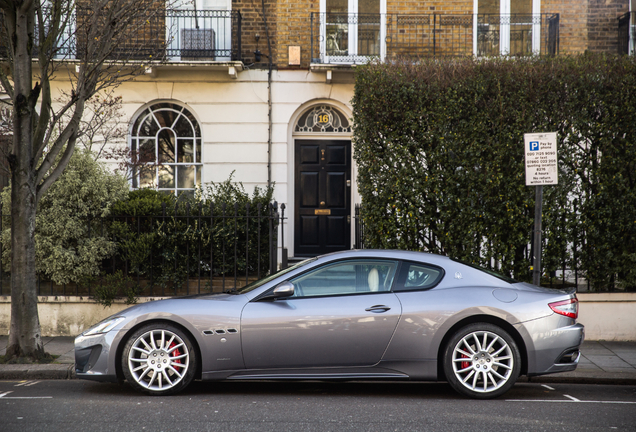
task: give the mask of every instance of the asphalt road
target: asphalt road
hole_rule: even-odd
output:
[[[454,431],[636,431],[636,386],[626,386],[520,383],[500,399],[485,401],[468,400],[458,395],[444,383],[283,383],[271,382],[241,383],[194,383],[184,392],[176,396],[154,397],[136,393],[127,385],[108,384],[77,380],[53,380],[49,381],[0,381],[0,430],[4,432],[21,431],[170,431],[277,431]]]

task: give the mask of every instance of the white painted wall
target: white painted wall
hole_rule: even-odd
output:
[[[202,157],[203,161],[202,180],[204,188],[206,183],[225,181],[234,171],[234,180],[243,183],[247,192],[251,194],[255,186],[263,187],[267,186],[268,136],[269,121],[268,116],[267,71],[246,69],[238,73],[234,80],[225,69],[213,69],[194,66],[175,65],[155,68],[152,74],[146,74],[133,81],[121,84],[116,93],[122,97],[125,122],[129,124],[136,115],[151,102],[172,101],[186,105],[200,122],[203,136]],[[294,122],[305,110],[318,103],[333,105],[350,118],[352,112],[350,101],[353,96],[353,76],[350,72],[339,75],[330,83],[326,83],[326,72],[294,71],[274,71],[272,77],[272,180],[275,184],[275,200],[287,205],[285,232],[285,241],[289,250],[289,256],[293,256],[293,156]],[[352,202],[359,202],[355,180],[355,170],[354,166],[352,189]],[[351,134],[333,134],[322,138],[335,137],[349,139]],[[68,90],[68,83],[60,80],[59,87]],[[114,145],[128,146],[127,142],[122,141]],[[318,134],[311,138],[321,138]]]

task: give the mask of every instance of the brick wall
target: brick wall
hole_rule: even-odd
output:
[[[541,5],[541,13],[559,13],[560,17],[560,27],[559,31],[560,39],[560,43],[559,54],[571,54],[584,52],[587,48],[587,40],[588,36],[587,27],[588,1],[576,0],[542,0]]]
[[[607,52],[616,53],[618,50],[618,17],[629,11],[629,7],[628,0],[589,0],[588,19],[587,23],[588,31],[588,50],[598,52]]]
[[[413,0],[387,0],[387,13],[414,14],[430,14],[434,13],[443,14],[462,14],[466,13],[473,14],[473,0],[451,0],[447,1],[441,0],[419,1]]]
[[[278,0],[277,5],[278,33],[279,52],[278,63],[279,68],[283,69],[288,68],[308,68],[311,60],[310,50],[311,48],[311,12],[319,13],[319,0]],[[288,51],[289,46],[301,46],[301,66],[289,66]],[[317,52],[317,48],[318,38],[314,34],[314,51]],[[314,30],[319,29],[316,25]]]
[[[587,50],[616,52],[617,46],[617,17],[628,10],[628,0],[541,0],[541,13],[558,13],[560,17],[560,54],[570,54],[581,53]],[[311,12],[319,13],[319,0],[266,0],[266,5],[270,35],[274,49],[274,64],[281,69],[308,68],[311,60]],[[405,16],[424,15],[464,15],[473,13],[473,0],[387,0],[387,13]],[[258,46],[261,52],[268,53],[262,16],[260,0],[233,0],[233,10],[240,10],[243,15],[243,57],[247,63],[253,61],[256,42],[254,35],[258,33],[261,37]],[[436,35],[437,55],[443,55],[444,45],[454,52],[472,53],[472,26],[460,21],[452,23],[449,18]],[[422,41],[432,37],[432,23],[421,22],[399,29],[397,35],[388,39],[388,53],[407,53],[412,40]],[[288,66],[288,46],[301,46],[301,66]],[[498,10],[499,0],[480,0],[480,11]],[[521,7],[528,9],[531,0],[511,0],[524,2],[512,5],[513,12]],[[318,54],[319,35],[314,34],[314,57]],[[314,33],[320,28],[314,23]],[[433,54],[420,51],[420,54]],[[266,63],[267,59],[263,58],[262,63]],[[446,18],[437,16],[437,20]]]
[[[254,51],[258,50],[265,55],[268,55],[268,47],[266,35],[266,27],[263,18],[262,8],[262,0],[232,0],[232,11],[241,11],[242,17],[242,59],[245,64],[255,63],[255,58]],[[265,0],[265,11],[267,24],[272,50],[273,63],[277,64],[278,53],[281,49],[277,37],[277,28],[280,22],[282,22],[281,17],[277,15],[277,4],[276,0]],[[260,62],[263,66],[267,65],[268,61],[267,57],[262,56]],[[255,40],[258,33],[259,41]]]
[[[421,2],[410,0],[387,0],[387,13],[389,13],[387,50],[388,56],[408,56],[423,55],[427,56],[462,55],[471,55],[473,51],[473,27],[472,22],[473,0],[453,0],[449,1],[435,0]],[[397,18],[390,14],[421,16],[421,19],[396,22]],[[432,34],[435,27],[436,33]]]

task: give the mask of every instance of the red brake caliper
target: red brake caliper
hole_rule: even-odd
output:
[[[467,368],[471,365],[470,364],[469,362],[463,362],[465,361],[461,362],[461,368],[462,370]],[[469,357],[462,353],[461,358],[469,358]]]
[[[176,350],[172,351],[172,355],[173,357],[177,357],[181,355],[180,350],[178,349],[174,349]],[[181,359],[176,359],[175,358],[174,363],[181,364],[183,364],[182,363]],[[176,346],[176,343],[173,341],[169,347],[169,349],[171,349]]]

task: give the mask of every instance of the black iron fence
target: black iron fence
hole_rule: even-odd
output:
[[[618,18],[618,54],[634,55],[636,52],[636,11],[625,13],[625,14]]]
[[[219,61],[240,60],[241,54],[242,16],[240,11],[216,10],[184,10],[164,8],[152,11],[148,17],[142,17],[132,23],[124,38],[124,42],[119,44],[108,57],[112,60],[163,59],[170,61]],[[86,34],[87,26],[93,13],[91,9],[76,7],[52,50],[51,56],[58,59],[81,59],[85,56]],[[8,42],[4,24],[4,16],[0,12],[0,58],[6,58]],[[44,13],[45,21],[51,17]],[[158,8],[163,8],[157,2]],[[36,49],[33,56],[38,54]]]
[[[242,17],[239,11],[197,10],[169,10],[166,15],[167,27],[169,34],[169,42],[167,46],[167,58],[183,61],[192,60],[206,60],[210,61],[227,60],[240,60],[241,47]]]
[[[412,57],[441,57],[511,55],[518,56],[539,55],[557,55],[559,47],[559,14],[465,14],[457,15],[433,14],[423,15],[375,14],[311,13],[311,57],[313,63],[364,63],[373,58]]]
[[[193,207],[189,204],[168,208],[164,203],[161,214],[148,216],[114,215],[86,220],[88,239],[99,235],[115,243],[116,251],[110,258],[102,261],[99,275],[83,277],[81,281],[65,284],[57,284],[41,270],[38,276],[38,295],[68,295],[100,297],[104,295],[165,296],[221,292],[240,287],[260,278],[279,268],[278,256],[279,234],[282,241],[286,205],[274,203],[265,206],[258,204],[255,208],[249,205],[227,204]],[[10,278],[5,260],[0,281],[0,295],[10,295]],[[0,218],[0,233],[10,224],[10,215]],[[0,242],[0,250],[6,250]]]
[[[585,243],[583,232],[575,232],[573,236],[577,241],[572,242],[556,256],[551,256],[547,265],[543,265],[543,275],[541,281],[542,286],[557,287],[575,287],[580,292],[593,292],[597,290],[590,285],[590,281],[585,276],[587,271],[581,265],[580,258],[584,249],[594,247]],[[354,217],[355,236],[354,249],[363,249],[370,247],[365,230],[364,211],[363,205],[356,203]],[[534,227],[527,234],[528,242],[523,251],[523,259],[530,267],[534,254],[533,245]],[[618,290],[615,282],[616,278],[610,276],[608,279],[612,281],[609,285],[603,287],[603,291],[613,292]],[[485,266],[492,270],[500,271],[501,263],[492,258]],[[492,242],[487,242],[482,245],[483,250],[476,250],[475,253],[479,255],[482,251],[489,252],[493,246]],[[436,243],[434,234],[430,231],[423,234],[432,243]],[[525,278],[521,275],[513,275],[519,279],[532,281],[530,270]],[[568,221],[563,220],[562,227],[556,228],[565,230]],[[576,199],[573,205],[574,215],[578,211]],[[544,234],[543,238],[544,248],[547,241]]]
[[[365,249],[365,241],[364,243],[365,235],[365,224],[361,214],[361,204],[355,204],[354,215],[354,228],[355,232],[354,241],[354,249]]]

